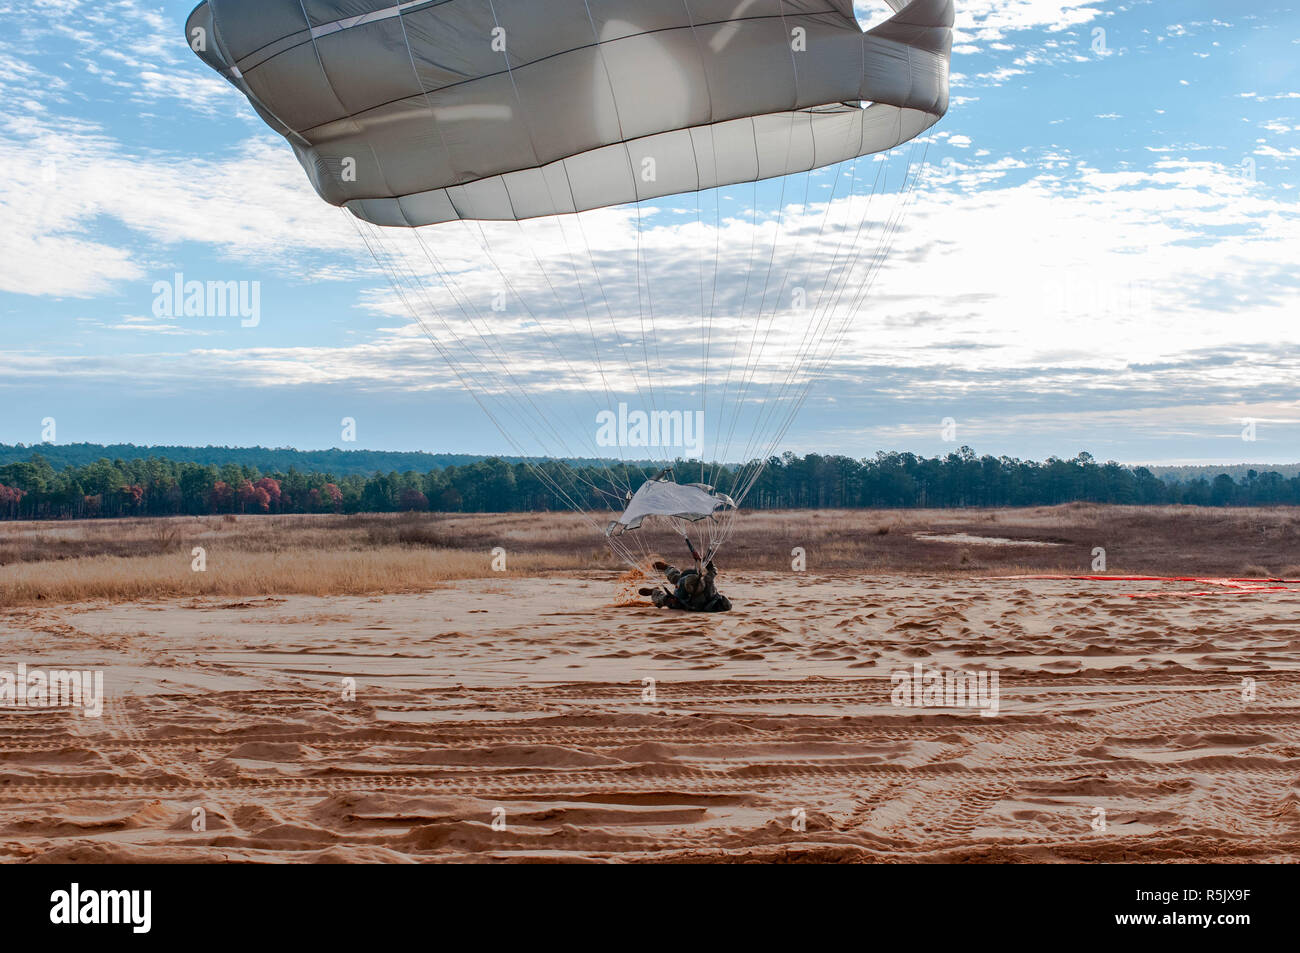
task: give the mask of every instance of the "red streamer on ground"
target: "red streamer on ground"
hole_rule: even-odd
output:
[[[1024,574],[986,578],[1001,579],[1030,579],[1053,580],[1181,582],[1197,583],[1221,587],[1213,590],[1157,590],[1122,594],[1130,598],[1153,598],[1222,595],[1235,595],[1266,592],[1300,592],[1290,586],[1300,584],[1300,579],[1216,577],[1172,577],[1141,575],[1079,575],[1057,574]]]

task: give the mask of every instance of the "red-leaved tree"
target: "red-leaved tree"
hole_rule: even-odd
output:
[[[216,512],[226,512],[233,508],[235,494],[233,488],[224,481],[217,480],[209,495],[209,500],[212,510]]]
[[[270,506],[278,508],[282,497],[282,492],[280,482],[270,477],[263,477],[253,484],[254,489],[265,493],[267,498],[267,504],[261,506],[264,511]],[[259,494],[258,499],[260,505],[261,498]]]
[[[323,492],[330,507],[336,512],[341,508],[343,500],[343,495],[341,489],[333,482],[325,484],[323,488]]]
[[[18,516],[18,506],[26,492],[16,487],[9,487],[0,483],[0,516],[13,517]]]

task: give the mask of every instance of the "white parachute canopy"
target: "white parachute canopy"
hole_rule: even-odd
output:
[[[792,174],[893,148],[931,127],[946,111],[953,0],[890,0],[897,14],[864,34],[848,0],[376,0],[203,0],[187,20],[187,36],[198,55],[244,93],[267,124],[288,139],[318,194],[368,223],[410,227],[457,220],[517,220],[568,213]]]
[[[704,484],[679,484],[663,479],[652,479],[645,482],[632,496],[623,514],[606,527],[606,536],[617,536],[626,531],[639,528],[646,517],[657,516],[694,522],[711,517],[718,513],[735,507],[733,500],[725,494],[715,492],[712,487]]]

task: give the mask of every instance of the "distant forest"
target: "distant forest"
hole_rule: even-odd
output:
[[[377,472],[427,471],[453,465],[464,465],[488,459],[486,455],[446,454],[337,449],[308,451],[286,448],[243,447],[139,446],[132,444],[107,445],[86,443],[25,445],[20,443],[15,445],[0,444],[0,465],[30,460],[32,453],[38,453],[58,471],[68,466],[81,467],[104,460],[145,460],[151,458],[219,466],[234,464],[254,468],[263,473],[287,472],[291,469],[307,472],[329,473],[339,477],[351,475],[370,476]]]
[[[605,466],[588,462],[571,470],[553,461],[534,464],[491,457],[419,469],[376,471],[367,474],[331,470],[267,469],[250,462],[215,462],[202,450],[181,447],[198,459],[176,460],[157,455],[54,465],[65,447],[42,447],[21,460],[0,464],[0,519],[41,519],[222,514],[226,513],[493,512],[563,510],[568,504],[548,483],[555,481],[584,506],[602,510],[617,504]],[[945,456],[928,458],[908,453],[879,452],[872,458],[789,454],[771,458],[744,504],[748,508],[876,508],[1051,505],[1079,501],[1124,504],[1185,504],[1201,506],[1300,505],[1300,476],[1250,468],[1236,480],[1230,473],[1161,479],[1149,468],[1097,462],[1087,453],[1039,462],[979,455],[964,447]],[[633,489],[654,473],[655,466],[627,468],[625,476]],[[294,451],[218,449],[223,453],[298,453]],[[699,469],[698,462],[681,466],[683,480]],[[724,491],[731,487],[726,473],[716,481]],[[327,454],[367,453],[363,451],[323,451]]]

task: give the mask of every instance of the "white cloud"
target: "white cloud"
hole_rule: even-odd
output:
[[[0,119],[0,164],[9,171],[0,181],[0,212],[7,226],[0,234],[0,290],[32,295],[85,297],[104,293],[120,282],[141,279],[152,269],[167,268],[167,248],[183,242],[199,242],[220,247],[232,258],[280,269],[295,267],[283,250],[340,249],[356,243],[343,215],[315,198],[291,152],[272,134],[247,141],[229,156],[214,158],[137,154],[89,124]],[[126,227],[135,237],[132,245],[110,245],[95,238],[97,223],[105,218]]]
[[[1253,154],[1273,158],[1291,158],[1300,157],[1300,147],[1293,146],[1285,150],[1281,150],[1271,145],[1261,144],[1254,150]]]
[[[1239,93],[1237,97],[1242,98],[1250,99],[1256,102],[1261,102],[1300,99],[1300,92],[1285,92],[1274,94],[1261,94],[1252,90],[1251,92]]]
[[[1001,41],[1008,33],[1034,29],[1058,32],[1090,22],[1103,15],[1100,4],[1094,0],[964,0],[956,5],[957,20],[956,26],[960,36],[971,36],[983,42]]]
[[[1292,367],[1235,364],[1192,370],[1196,354],[1211,350],[1268,352],[1292,327],[1292,264],[1300,258],[1300,225],[1294,204],[1267,197],[1234,171],[1210,162],[1163,159],[1147,170],[1107,172],[1080,165],[1059,151],[1038,172],[1016,157],[957,166],[922,189],[832,371],[847,376],[864,364],[942,366],[1014,379],[1030,371],[1045,389],[1098,385],[1089,368],[1129,374],[1136,363],[1167,363],[1172,369],[1151,374],[1187,387],[1285,381]],[[716,287],[716,361],[726,360],[729,340],[742,340],[753,319],[729,317],[743,298],[754,308],[760,289],[743,292],[754,249],[772,248],[776,219],[723,218],[717,233],[707,213],[700,224],[646,212],[643,282],[636,281],[637,240],[628,209],[596,212],[571,220],[484,224],[485,252],[476,226],[454,225],[431,233],[429,252],[440,268],[456,274],[455,299],[437,290],[441,310],[430,326],[461,338],[466,355],[482,338],[484,316],[491,315],[490,341],[502,348],[519,378],[555,387],[560,358],[576,361],[588,386],[596,386],[600,368],[581,357],[595,346],[634,379],[644,377],[639,292],[654,301],[654,345],[685,382],[698,373],[701,290]],[[132,190],[100,210],[165,243],[204,242],[230,256],[333,254],[336,260],[323,266],[329,278],[349,278],[362,260],[356,238],[309,192],[286,182],[302,172],[259,145],[209,172],[231,172],[231,181],[272,180],[249,200],[238,187],[194,191],[184,169],[158,184],[162,196],[144,200]],[[451,386],[455,383],[430,357],[430,345],[375,273],[374,290],[357,303],[392,319],[393,329],[354,346],[212,349],[171,356],[150,374],[262,380]],[[825,263],[839,247],[875,248],[874,240],[846,241],[862,202],[850,209],[842,199],[835,206],[789,207],[774,257],[776,273],[809,282],[814,309],[836,299],[842,315],[867,275],[864,261],[834,277],[844,284],[837,298],[824,298],[826,274],[805,264],[814,249]],[[105,285],[138,278],[130,263],[103,250],[95,279]],[[62,372],[139,373],[139,361],[125,358],[117,372],[104,362],[62,365]],[[510,308],[494,315],[489,304],[502,281],[499,264],[510,279]],[[120,322],[123,329],[168,333],[174,329],[139,319]],[[768,310],[791,290],[784,277],[767,293]],[[9,375],[38,371],[26,358],[5,367]],[[792,243],[797,234],[822,237],[820,244]],[[413,257],[435,289],[420,248]],[[1066,163],[1077,167],[1069,180],[1053,171]],[[79,249],[77,260],[96,260],[92,249]],[[771,358],[797,342],[775,342]],[[75,282],[45,293],[74,293]],[[721,250],[714,287],[713,250]],[[410,234],[388,233],[390,245]]]
[[[1026,74],[1026,70],[1013,67],[1000,67],[995,70],[978,74],[973,78],[977,84],[1000,86],[1013,77]]]

